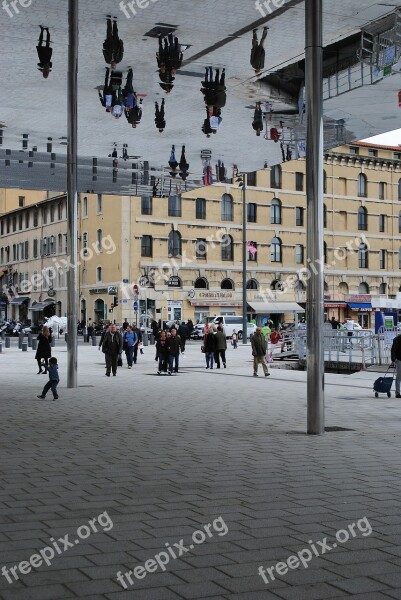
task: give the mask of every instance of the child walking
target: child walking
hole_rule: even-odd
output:
[[[57,386],[60,380],[59,378],[58,369],[57,358],[53,357],[49,359],[49,365],[48,370],[49,376],[49,380],[44,387],[41,395],[39,395],[36,397],[43,399],[45,398],[47,393],[51,388],[53,395],[54,400],[58,399]]]

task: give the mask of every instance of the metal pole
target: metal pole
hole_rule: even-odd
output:
[[[244,345],[247,343],[247,217],[246,194],[246,174],[243,174],[242,179],[243,208],[243,254],[242,258],[243,268],[242,279],[243,295],[242,299],[243,319],[243,330],[242,341]]]
[[[67,349],[67,388],[77,388],[77,326],[78,304],[78,275],[77,271],[78,255],[78,248],[77,243],[78,235],[77,212],[78,208],[77,187],[77,87],[78,61],[78,6],[79,0],[68,0],[68,16],[69,36],[68,59],[68,76],[67,99],[68,120],[67,173],[67,254],[72,265],[67,269],[67,324],[68,328]]]
[[[323,71],[322,0],[305,0],[306,52],[305,50],[306,66],[305,80],[306,86],[307,137],[306,168],[307,214],[307,245],[308,267],[310,271],[307,288],[307,303],[306,307],[307,327],[307,434],[324,434],[324,345],[323,332],[324,292],[323,227]]]

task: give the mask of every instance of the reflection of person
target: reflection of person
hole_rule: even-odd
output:
[[[256,135],[260,137],[260,134],[263,129],[263,115],[261,105],[261,103],[257,101],[254,113],[254,118],[252,124],[253,129],[256,131]]]
[[[105,60],[107,64],[111,64],[111,68],[114,69],[118,63],[120,63],[123,58],[124,54],[124,46],[123,41],[119,37],[117,21],[115,19],[112,24],[111,17],[112,16],[108,16],[107,21],[107,28],[106,39],[103,45],[103,53]]]
[[[133,88],[133,71],[130,66],[127,75],[126,83],[122,93],[123,97],[123,101],[125,109],[131,109],[137,106],[137,99],[136,94]]]
[[[265,60],[265,54],[264,43],[269,29],[266,25],[263,29],[263,33],[260,42],[258,42],[257,33],[257,29],[253,29],[252,49],[251,51],[250,62],[257,75],[264,68]]]
[[[160,131],[158,132],[163,132],[166,126],[165,115],[165,102],[164,98],[163,98],[160,105],[160,109],[158,103],[159,102],[155,102],[155,120],[156,128]]]
[[[109,75],[110,75],[110,70],[108,67],[106,68],[105,81],[103,90],[103,94],[99,89],[99,99],[101,103],[106,109],[107,113],[111,111],[113,91]]]
[[[51,41],[50,36],[49,28],[47,27],[40,26],[41,31],[38,42],[38,46],[36,47],[39,59],[38,68],[42,73],[44,78],[47,78],[51,71],[52,65],[51,59],[52,55],[52,49],[50,46]],[[45,45],[43,45],[44,39],[44,31],[48,32],[47,33]]]

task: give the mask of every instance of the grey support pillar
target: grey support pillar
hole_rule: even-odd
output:
[[[323,229],[323,77],[322,0],[305,0],[306,52],[305,50],[306,66],[305,80],[307,125],[306,180],[307,206],[307,267],[310,272],[308,277],[306,314],[307,322],[307,434],[324,434],[324,348],[323,344],[324,290]]]
[[[244,173],[242,177],[242,189],[243,211],[243,236],[242,275],[242,284],[243,288],[242,293],[243,327],[242,325],[243,333],[242,338],[243,344],[247,344],[247,274],[247,215],[246,192],[247,175]]]
[[[68,0],[68,16],[69,36],[68,59],[67,103],[68,117],[67,124],[68,128],[67,135],[68,139],[67,154],[67,252],[71,265],[67,271],[67,326],[68,330],[67,349],[67,388],[77,388],[77,331],[78,309],[78,250],[77,241],[78,237],[77,214],[78,207],[77,186],[77,100],[78,88],[77,84],[78,66],[78,8],[79,0]]]

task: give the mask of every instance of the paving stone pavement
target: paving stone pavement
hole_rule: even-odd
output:
[[[363,372],[348,376],[326,375],[326,424],[352,430],[332,432],[318,437],[305,435],[306,407],[306,375],[302,372],[271,369],[271,377],[252,378],[249,346],[228,351],[228,369],[205,371],[199,343],[190,343],[177,376],[157,376],[153,347],[148,347],[133,370],[120,369],[116,378],[104,376],[103,355],[90,345],[79,346],[79,387],[75,390],[66,389],[66,351],[63,343],[56,348],[62,378],[58,401],[36,399],[46,378],[37,375],[33,352],[22,353],[14,347],[0,354],[1,451],[0,510],[0,567],[19,565],[26,572],[31,555],[57,542],[61,550],[49,562],[30,570],[11,583],[0,576],[0,600],[117,600],[121,599],[150,600],[202,599],[215,600],[314,600],[355,598],[363,600],[401,599],[401,502],[400,401],[382,396],[376,400],[372,392],[372,374]],[[292,570],[278,566],[267,584],[258,573],[259,567],[270,568],[299,552],[309,551],[326,537],[331,549]],[[335,541],[336,532],[354,523],[354,533],[347,542]],[[126,590],[116,578],[118,570],[125,573],[136,569],[132,585],[125,579]],[[95,533],[88,522],[98,517]],[[151,562],[158,553],[160,563]]]

